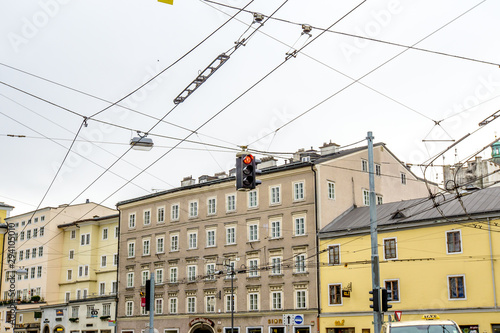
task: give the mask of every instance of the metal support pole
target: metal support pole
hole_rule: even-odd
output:
[[[155,284],[154,271],[152,271],[150,275],[150,288],[149,295],[150,293],[149,306],[149,333],[154,333],[154,317],[155,307],[154,309],[155,296],[154,291],[155,293]]]
[[[234,273],[235,273],[233,268],[230,264],[229,268],[231,271],[231,333],[234,333],[234,288],[233,284],[234,278]]]
[[[372,282],[372,289],[380,290],[380,274],[379,267],[378,244],[377,224],[376,203],[376,197],[374,179],[375,169],[374,171],[373,148],[373,140],[374,138],[371,131],[367,133],[368,147],[369,184],[369,195],[370,203],[369,201],[370,221],[371,249]],[[380,308],[378,311],[374,311],[374,333],[380,333],[383,320],[383,314]],[[379,303],[381,307],[380,300]]]

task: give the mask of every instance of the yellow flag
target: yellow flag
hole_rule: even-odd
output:
[[[160,2],[168,4],[173,5],[173,1],[175,0],[158,0],[158,2]]]

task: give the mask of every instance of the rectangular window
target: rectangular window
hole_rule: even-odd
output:
[[[189,265],[187,268],[187,272],[188,282],[192,282],[196,281],[196,266],[194,265]]]
[[[447,252],[448,254],[453,253],[462,253],[461,238],[461,231],[459,230],[455,230],[453,231],[447,231],[446,234],[447,248]]]
[[[177,305],[177,298],[170,298],[169,302],[171,303],[169,305],[170,311],[171,314],[176,314],[178,310],[176,309],[178,308]]]
[[[194,297],[188,297],[187,300],[187,312],[190,313],[195,313],[196,307],[196,298]]]
[[[31,239],[31,230],[28,230],[26,234],[26,236],[27,240]]]
[[[114,230],[115,230],[114,233],[114,237],[117,238],[118,238],[119,234],[119,228],[117,225]]]
[[[298,273],[302,273],[306,272],[306,258],[305,254],[300,254],[295,257],[295,272]]]
[[[36,278],[35,277],[36,271],[35,273],[36,268],[35,267],[31,267],[30,272],[30,278],[32,279]]]
[[[259,276],[258,263],[258,259],[250,259],[248,262],[249,267],[248,274],[249,277],[255,277]]]
[[[34,228],[33,231],[33,238],[36,238],[38,235],[38,228]]]
[[[100,282],[99,285],[99,295],[105,295],[105,282]]]
[[[171,220],[174,221],[180,220],[179,219],[179,204],[175,204],[171,206]]]
[[[132,288],[134,285],[134,273],[132,272],[128,272],[127,275],[127,280],[126,278],[127,284],[127,288]]]
[[[215,313],[215,302],[216,304],[215,296],[211,296],[213,295],[209,296],[206,296],[206,312],[209,313]]]
[[[296,293],[296,308],[299,309],[305,309],[306,307],[306,291],[304,290],[297,290]]]
[[[275,186],[270,188],[270,204],[272,205],[281,203],[280,194],[280,186]]]
[[[109,304],[103,304],[102,312],[102,316],[110,316],[111,312],[111,304],[107,303]]]
[[[143,212],[144,214],[144,225],[150,225],[151,223],[151,211],[149,210],[147,210]]]
[[[294,200],[296,201],[305,199],[304,198],[304,183],[302,182],[298,182],[293,184],[294,189],[293,192]]]
[[[131,242],[132,243],[128,243],[128,257],[130,258],[135,257],[135,243]]]
[[[329,305],[337,305],[342,304],[341,291],[341,284],[330,284],[329,287]]]
[[[65,295],[65,301],[66,303],[70,301],[71,295],[71,293],[70,292],[66,292]]]
[[[407,181],[406,175],[405,173],[401,173],[401,184],[406,185]]]
[[[113,256],[113,265],[116,266],[118,265],[118,255],[116,252]]]
[[[280,292],[272,292],[271,296],[272,300],[272,310],[278,310],[282,309],[282,293]]]
[[[216,214],[216,198],[209,198],[207,202],[207,213],[208,215],[212,215]]]
[[[236,242],[236,237],[235,232],[236,234],[236,228],[234,227],[230,227],[226,228],[226,245],[235,244]]]
[[[150,239],[144,239],[143,242],[143,256],[150,255]]]
[[[189,217],[192,218],[197,217],[198,215],[198,201],[192,201],[190,202],[189,203]]]
[[[377,205],[382,205],[383,203],[383,197],[380,195],[376,195],[377,203]]]
[[[281,221],[272,221],[271,224],[271,238],[281,238]]]
[[[171,235],[171,242],[170,251],[175,252],[173,251],[178,251],[179,249],[178,235]]]
[[[363,189],[363,205],[365,206],[369,206],[370,204],[370,194],[368,190]]]
[[[158,237],[156,240],[156,253],[164,253],[165,250],[164,245],[164,237]]]
[[[70,269],[68,270],[67,271],[67,280],[70,281],[72,280],[72,270]]]
[[[381,165],[379,164],[375,164],[375,175],[377,176],[381,176]]]
[[[235,194],[232,194],[227,196],[227,212],[232,212],[236,210],[236,198]]]
[[[157,209],[157,221],[158,223],[162,223],[165,222],[165,208],[163,207],[161,207]]]
[[[39,234],[40,237],[44,236],[44,227],[40,227]]]
[[[101,257],[101,267],[106,267],[107,263],[107,257],[108,256],[104,255],[102,256]]]
[[[171,267],[170,270],[170,283],[177,283],[178,279],[178,268],[176,267]]]
[[[225,306],[226,312],[236,311],[235,310],[235,299],[234,295],[228,294],[229,295],[225,295]]]
[[[133,301],[126,301],[126,310],[125,312],[126,316],[133,316]]]
[[[207,247],[212,247],[216,246],[216,230],[207,230]]]
[[[155,314],[162,314],[163,312],[163,299],[159,298],[157,299],[155,299]]]
[[[296,236],[300,236],[305,235],[305,218],[303,217],[297,217],[299,218],[295,218],[295,234]]]
[[[104,228],[102,231],[102,238],[103,240],[107,240],[108,238],[108,228]]]
[[[40,246],[38,249],[38,257],[43,257],[43,246]]]
[[[333,245],[328,247],[329,263],[329,265],[339,265],[340,263],[340,245]]]
[[[249,294],[249,311],[257,311],[259,310],[258,305],[258,294],[256,293],[253,293]]]
[[[155,284],[162,284],[163,282],[163,269],[161,268],[155,270]]]
[[[144,271],[142,271],[142,281],[141,286],[145,286],[146,285],[146,281],[149,280],[149,274],[150,272],[146,270]]]
[[[81,237],[81,243],[79,243],[83,246],[91,244],[90,243],[90,233],[86,233],[88,234],[82,234]]]
[[[248,231],[249,241],[258,241],[258,224],[252,224],[248,226]]]
[[[188,233],[188,248],[191,249],[196,249],[197,247],[197,233],[195,232],[190,232],[192,233]]]
[[[281,258],[279,257],[275,257],[271,258],[271,274],[276,275],[280,275],[281,273]]]
[[[452,300],[462,299],[466,299],[465,278],[464,274],[459,276],[448,276],[449,298]]]
[[[258,206],[257,190],[253,190],[248,192],[248,207],[250,208],[254,208]]]
[[[32,251],[32,258],[36,258],[37,252],[37,248],[33,248]]]
[[[30,252],[31,250],[30,249],[26,249],[25,252],[25,258],[28,259],[30,258]]]
[[[399,294],[399,281],[397,280],[386,280],[385,283],[385,287],[388,293],[388,300],[391,301],[396,302],[400,301]]]
[[[215,263],[208,263],[206,266],[206,279],[209,280],[214,280],[215,278],[215,274],[214,276],[215,270]]]
[[[134,214],[129,214],[129,228],[135,228],[136,224],[136,215]]]
[[[368,161],[363,159],[362,160],[362,171],[364,172],[368,172]]]
[[[78,318],[79,314],[79,306],[75,306],[71,308],[73,309],[72,310],[71,314],[72,318]]]
[[[388,239],[384,239],[384,256],[386,260],[393,259],[397,259],[397,243],[396,238],[392,238]]]
[[[328,194],[328,199],[330,199],[334,200],[335,198],[335,184],[336,183],[328,181],[330,182],[327,182]]]

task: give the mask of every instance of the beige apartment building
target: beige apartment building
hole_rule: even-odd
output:
[[[368,162],[367,147],[342,150],[336,144],[325,144],[320,150],[298,151],[292,160],[279,167],[272,158],[261,164],[262,173],[259,178],[263,182],[255,190],[244,192],[236,191],[234,177],[201,177],[198,183],[189,178],[184,179],[181,187],[117,203],[120,210],[118,333],[141,333],[148,329],[149,316],[141,305],[141,292],[145,291],[145,282],[153,273],[155,278],[154,309],[154,326],[160,333],[230,333],[232,326],[237,333],[310,333],[317,330],[319,307],[318,287],[320,283],[317,247],[317,232],[335,218],[353,207],[368,205]],[[428,195],[428,188],[381,143],[374,146],[375,176],[378,203],[396,201]]]
[[[62,272],[61,258],[67,255],[63,252],[64,232],[57,226],[71,222],[116,213],[115,210],[94,203],[88,202],[87,203],[43,208],[36,211],[10,217],[5,219],[6,223],[14,227],[18,237],[16,244],[16,268],[24,268],[29,273],[25,276],[17,275],[15,286],[15,299],[17,306],[16,326],[13,330],[9,324],[10,320],[7,304],[10,285],[6,273],[2,281],[2,304],[0,308],[5,325],[2,325],[2,332],[31,333],[40,333],[41,315],[41,307],[46,305],[57,304],[64,298],[59,285]],[[4,263],[6,259],[6,244],[4,244]]]

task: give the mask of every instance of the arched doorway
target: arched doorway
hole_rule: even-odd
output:
[[[54,326],[53,333],[65,333],[65,330],[63,326],[56,326],[55,328]]]
[[[191,333],[215,333],[212,327],[206,324],[200,323],[197,324],[192,326],[190,332]]]
[[[45,325],[43,331],[43,333],[50,333],[50,330],[48,325]]]

